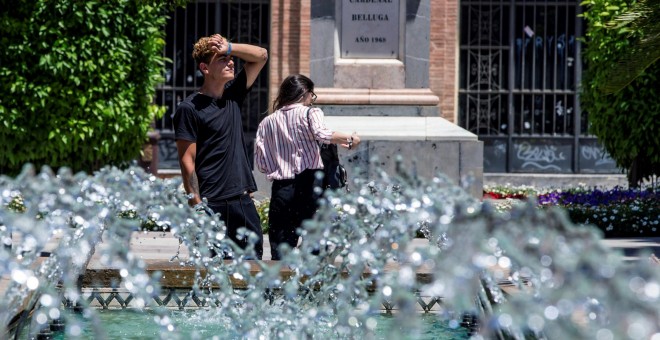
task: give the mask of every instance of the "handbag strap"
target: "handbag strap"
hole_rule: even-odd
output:
[[[309,106],[306,112],[306,117],[308,124],[308,126],[310,127],[310,131],[312,128],[311,123],[309,119],[309,112],[310,112],[312,108],[310,107]]]
[[[306,112],[306,117],[308,124],[309,127],[313,135],[313,131],[309,116],[309,112],[311,111],[312,107],[308,107],[307,111]],[[323,143],[320,142],[315,140],[319,147],[320,148],[324,148]]]

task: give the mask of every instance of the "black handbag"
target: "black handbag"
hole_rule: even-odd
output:
[[[320,149],[320,154],[324,167],[323,189],[336,189],[345,187],[347,182],[347,173],[344,167],[340,164],[338,154],[338,149],[336,144],[317,143]],[[306,117],[311,130],[311,125],[309,121],[309,113],[311,107],[307,110]]]

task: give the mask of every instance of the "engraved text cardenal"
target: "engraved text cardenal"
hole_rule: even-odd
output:
[[[551,168],[557,170],[562,170],[559,166],[552,164],[558,161],[562,161],[566,159],[563,153],[558,151],[555,146],[533,146],[527,142],[523,142],[517,146],[517,157],[524,162],[521,167],[533,166],[542,169],[547,169]],[[547,165],[543,165],[540,163],[548,163]]]

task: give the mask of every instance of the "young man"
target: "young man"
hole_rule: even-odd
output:
[[[188,203],[192,206],[199,205],[205,197],[209,207],[214,213],[219,213],[227,228],[227,236],[244,249],[248,244],[248,239],[237,237],[237,229],[244,227],[259,236],[254,246],[260,260],[263,252],[263,240],[259,216],[250,194],[257,190],[255,182],[248,160],[248,152],[244,143],[242,121],[240,106],[267,60],[269,56],[264,48],[246,44],[231,43],[218,34],[198,40],[194,47],[192,56],[204,77],[204,81],[199,91],[189,96],[178,105],[174,118],[175,136],[184,187],[187,193],[191,195]],[[237,57],[245,61],[244,68],[235,75],[233,57]],[[225,86],[234,79],[230,86]]]

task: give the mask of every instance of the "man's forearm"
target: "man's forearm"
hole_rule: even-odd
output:
[[[199,193],[199,185],[195,170],[196,143],[184,140],[177,140],[176,142],[183,185],[186,193],[193,196],[188,201],[191,206],[201,202],[201,199]]]
[[[182,172],[182,178],[185,190],[187,194],[192,196],[188,201],[190,206],[193,206],[201,202],[201,199],[199,193],[199,186],[197,177],[195,171],[193,171],[190,173]]]
[[[268,59],[268,55],[267,50],[261,47],[253,45],[248,44],[232,43],[232,49],[231,54],[247,62],[261,63],[265,63]]]

